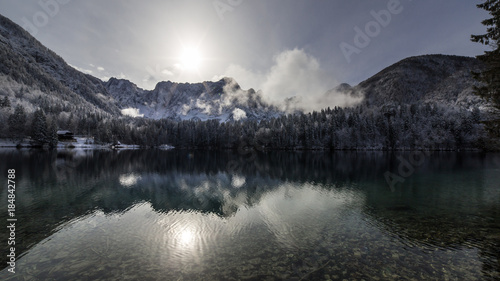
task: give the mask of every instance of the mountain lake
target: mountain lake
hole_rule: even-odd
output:
[[[1,280],[500,280],[500,154],[440,152],[418,154],[406,152],[281,152],[240,153],[231,151],[134,150],[126,151],[86,150],[49,151],[4,149],[0,151],[3,191],[0,196],[0,219],[3,223],[0,234],[2,249],[9,249],[9,237],[15,236],[15,273],[9,272],[9,251],[2,252]],[[8,170],[15,170],[15,230],[9,229],[7,180]]]

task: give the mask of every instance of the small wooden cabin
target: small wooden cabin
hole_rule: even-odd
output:
[[[77,141],[74,139],[74,135],[71,131],[63,130],[59,130],[61,131],[57,131],[58,139],[59,141],[64,142],[72,142]]]

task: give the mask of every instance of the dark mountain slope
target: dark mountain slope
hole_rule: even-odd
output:
[[[353,89],[364,93],[368,104],[380,106],[389,103],[402,103],[409,104],[419,102],[437,102],[449,105],[469,107],[475,105],[486,105],[483,101],[474,95],[472,87],[478,83],[473,79],[471,71],[477,71],[481,69],[482,65],[477,59],[473,58],[457,56],[439,55],[427,55],[423,56],[410,57],[384,69],[372,77],[360,83],[360,84]]]

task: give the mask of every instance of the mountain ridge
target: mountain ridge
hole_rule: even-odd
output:
[[[26,31],[16,24],[7,18],[0,15],[0,35],[3,41],[0,45],[0,56],[3,62],[0,66],[0,73],[11,78],[13,80],[30,88],[38,89],[46,94],[55,98],[75,104],[76,100],[80,105],[104,114],[115,115],[119,113],[118,108],[108,101],[105,97],[105,91],[99,79],[95,77],[80,72],[70,66],[58,55],[43,45]]]
[[[397,103],[431,102],[438,102],[454,106],[470,107],[477,105],[485,107],[487,103],[473,93],[473,86],[477,86],[478,82],[472,77],[472,71],[480,71],[483,67],[482,63],[475,58],[460,56],[435,54],[409,57],[393,64],[385,68],[369,78],[363,81],[353,88],[354,91],[362,91],[365,95],[365,102],[374,105],[380,105],[389,101]]]
[[[141,116],[152,119],[168,118],[175,120],[205,120],[216,119],[222,121],[249,119],[254,120],[271,118],[284,114],[277,105],[268,104],[263,99],[264,93],[251,89],[243,90],[233,78],[224,78],[218,81],[208,81],[197,83],[180,83],[168,81],[160,81],[153,90],[142,89],[129,80],[113,78],[103,81],[91,75],[80,72],[68,64],[55,53],[44,46],[19,26],[8,19],[0,15],[0,56],[3,62],[0,66],[0,74],[18,83],[20,87],[28,87],[24,91],[32,92],[38,88],[37,94],[24,95],[17,90],[3,89],[4,95],[12,97],[22,97],[19,103],[27,104],[33,110],[41,105],[37,97],[45,97],[53,104],[61,103],[65,112],[75,112],[82,110],[108,116],[120,117],[124,115],[125,110],[132,110],[136,112],[135,116]],[[488,107],[486,102],[473,94],[473,87],[478,83],[472,78],[471,71],[481,70],[481,64],[476,58],[444,55],[425,55],[407,58],[387,67],[355,86],[351,86],[344,83],[329,91],[324,95],[347,94],[364,98],[362,104],[370,106],[382,106],[388,104],[424,102],[437,102],[450,106],[470,108],[474,106]]]
[[[226,77],[218,81],[207,81],[199,83],[180,83],[169,81],[159,82],[153,90],[145,90],[138,87],[133,83],[127,80],[112,78],[103,84],[112,97],[117,101],[120,108],[136,110],[138,114],[151,119],[159,119],[168,118],[176,120],[196,119],[203,120],[215,119],[223,121],[246,119],[267,119],[280,114],[279,110],[275,107],[266,103],[262,99],[261,94],[251,89],[244,91],[234,79]]]
[[[39,144],[47,144],[57,137],[57,129],[69,130],[77,134],[93,136],[98,143],[122,143],[156,147],[166,144],[182,148],[256,149],[319,150],[411,150],[416,149],[449,150],[484,148],[488,146],[484,127],[481,123],[489,104],[472,94],[476,83],[470,72],[481,67],[475,59],[456,56],[434,55],[411,57],[390,66],[355,86],[342,84],[320,96],[320,108],[311,112],[296,111],[292,114],[264,101],[264,93],[253,89],[243,90],[233,78],[194,83],[159,82],[153,90],[145,90],[128,80],[112,78],[106,82],[77,70],[26,32],[4,17],[0,17],[0,125],[0,137],[30,137]],[[339,107],[334,104],[341,95],[360,101],[350,107]],[[289,98],[284,100],[282,108],[290,104],[300,106],[300,99]],[[312,98],[312,93],[305,93],[306,98]]]

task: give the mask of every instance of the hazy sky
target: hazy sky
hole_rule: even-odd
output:
[[[305,91],[322,91],[343,81],[355,85],[393,63],[410,56],[439,53],[472,56],[482,53],[485,48],[469,40],[471,34],[482,34],[486,29],[479,23],[489,15],[474,6],[483,1],[463,0],[314,0],[268,0],[199,0],[145,0],[141,1],[123,0],[22,0],[0,0],[0,13],[24,27],[45,45],[64,58],[69,64],[102,79],[113,77],[126,78],[146,89],[152,89],[157,82],[162,80],[198,82],[216,79],[223,76],[232,76],[245,88],[264,89],[270,91],[285,87],[296,94]]]

